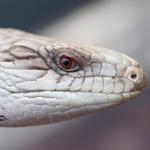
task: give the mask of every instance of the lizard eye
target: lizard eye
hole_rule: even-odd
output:
[[[64,55],[60,57],[60,64],[62,68],[70,70],[71,69],[75,68],[77,63],[76,60],[75,60],[70,57]]]
[[[58,67],[65,71],[70,72],[76,71],[80,69],[80,65],[76,58],[73,57],[73,56],[65,54],[58,54],[55,59],[55,61]]]

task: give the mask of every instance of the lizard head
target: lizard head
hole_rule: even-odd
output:
[[[127,101],[135,97],[142,91],[145,86],[146,81],[143,71],[137,62],[133,59],[121,53],[101,48],[92,47],[69,43],[64,43],[48,40],[45,38],[29,35],[23,36],[19,34],[20,39],[12,43],[9,47],[4,46],[4,50],[0,50],[0,119],[0,126],[23,126],[44,124],[62,121],[74,118],[99,111],[102,109]],[[41,39],[45,42],[42,42],[38,39]]]

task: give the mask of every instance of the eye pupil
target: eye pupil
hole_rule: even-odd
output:
[[[62,62],[64,66],[68,67],[70,63],[69,60],[64,58],[63,60],[62,58]]]

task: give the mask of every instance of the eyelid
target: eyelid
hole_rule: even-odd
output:
[[[57,55],[58,56],[59,54],[60,57],[64,55],[65,55],[72,58],[77,61],[80,61],[81,56],[78,54],[72,52],[66,51],[60,51],[62,52],[58,52]]]

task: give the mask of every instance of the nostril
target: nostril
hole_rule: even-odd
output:
[[[134,67],[128,67],[126,71],[125,72],[125,77],[126,77],[132,81],[136,83],[138,83],[142,80],[143,76],[143,72],[140,68],[136,67],[132,66]]]
[[[130,68],[129,66],[125,72],[125,75],[124,76],[130,80],[135,84],[138,89],[143,89],[145,87],[146,83],[146,79],[142,69],[138,67],[134,66],[131,66]]]
[[[136,80],[137,76],[137,74],[133,72],[133,73],[130,74],[130,78],[134,80]]]

